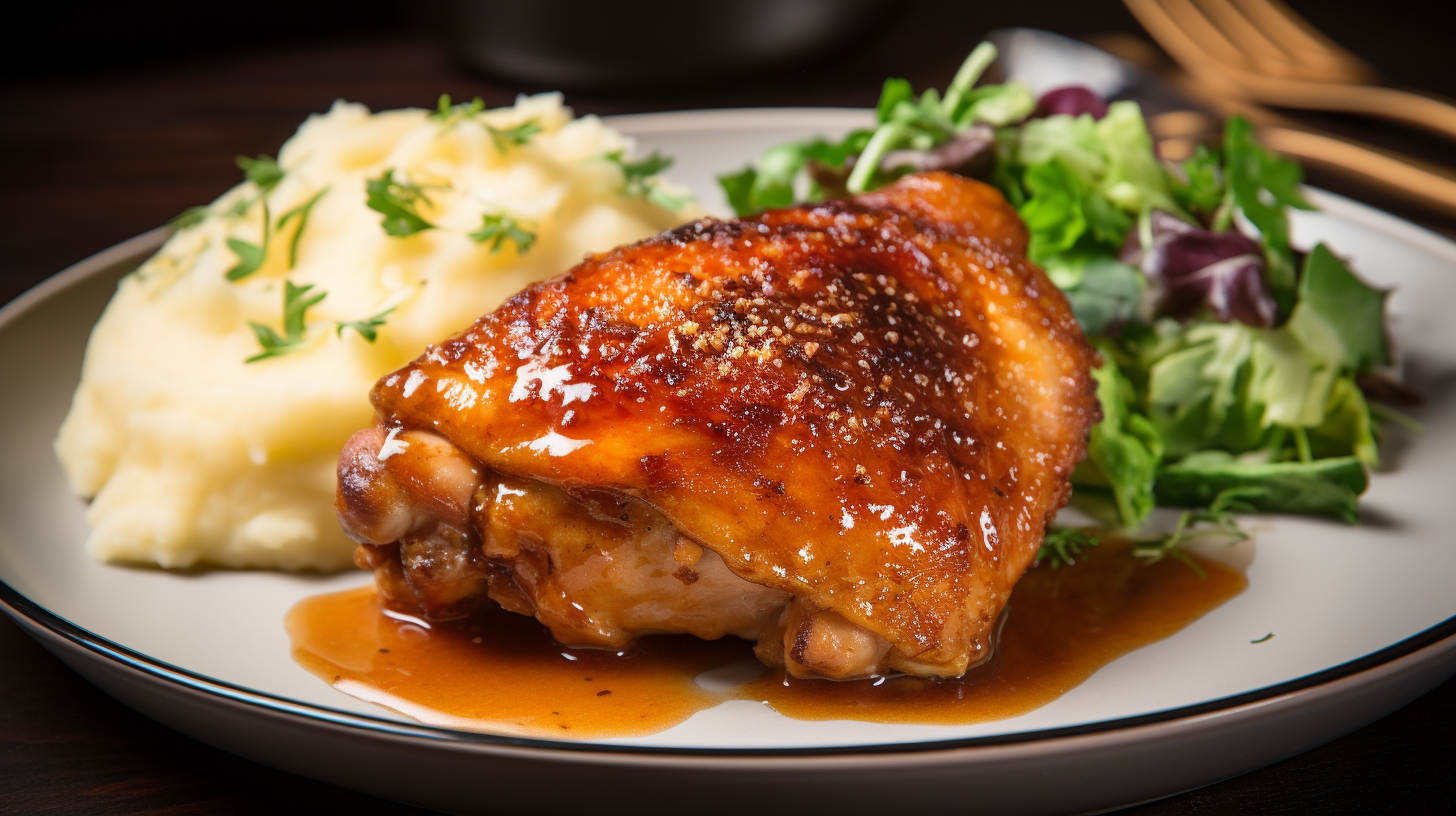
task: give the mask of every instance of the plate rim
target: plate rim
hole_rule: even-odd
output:
[[[1110,737],[1156,726],[1177,726],[1214,716],[1225,716],[1271,704],[1281,697],[1291,702],[1315,692],[1335,693],[1347,685],[1358,686],[1361,676],[1413,655],[1420,657],[1411,667],[1456,653],[1456,616],[1375,652],[1311,674],[1249,692],[1159,712],[1064,727],[982,736],[896,743],[784,748],[758,747],[682,747],[557,740],[501,735],[382,718],[304,702],[241,686],[160,661],[87,630],[42,607],[0,580],[0,608],[18,621],[31,624],[91,654],[144,675],[147,679],[259,709],[267,715],[288,715],[381,737],[422,739],[465,747],[622,756],[720,759],[757,758],[803,760],[873,756],[918,756],[1011,746],[1047,746],[1085,738]]]
[[[814,759],[927,755],[1011,746],[1047,746],[1090,737],[1107,737],[1153,726],[1168,726],[1267,705],[1282,697],[1291,702],[1313,693],[1360,685],[1361,676],[1408,657],[1418,656],[1415,666],[1456,652],[1456,615],[1367,655],[1280,683],[1192,705],[1134,716],[1062,727],[983,736],[907,742],[787,748],[663,746],[545,739],[502,735],[399,721],[308,703],[237,685],[161,661],[83,628],[28,598],[0,578],[0,608],[35,636],[30,626],[154,681],[260,709],[266,714],[294,716],[375,736],[419,739],[468,747],[615,757],[694,759],[772,758],[809,761]],[[630,114],[602,118],[629,136],[709,129],[718,131],[767,127],[847,127],[866,120],[870,111],[851,108],[746,108]],[[32,286],[0,309],[0,330],[27,312],[61,292],[125,263],[144,261],[171,233],[164,225],[107,248]],[[1456,264],[1456,241],[1363,203],[1308,186],[1304,190],[1320,210],[1354,221]]]

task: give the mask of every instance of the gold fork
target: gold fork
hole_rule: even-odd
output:
[[[1235,59],[1247,59],[1258,72],[1271,76],[1327,82],[1373,83],[1378,76],[1369,64],[1331,40],[1278,0],[1222,0],[1202,3],[1200,7],[1227,37],[1219,40],[1228,43],[1236,42],[1242,47]]]
[[[1199,144],[1216,143],[1220,137],[1224,118],[1237,114],[1249,119],[1256,129],[1256,138],[1265,146],[1313,166],[1317,166],[1449,216],[1456,216],[1456,173],[1419,160],[1299,125],[1243,97],[1221,94],[1188,73],[1166,65],[1151,44],[1134,35],[1115,34],[1095,38],[1092,44],[1142,69],[1155,74],[1185,96],[1197,100],[1212,113],[1190,110],[1174,110],[1153,117],[1147,122],[1162,157],[1177,162],[1189,157]]]
[[[1417,126],[1456,139],[1456,105],[1427,95],[1368,84],[1375,76],[1366,64],[1327,39],[1281,4],[1265,0],[1125,0],[1126,5],[1158,43],[1191,74],[1222,92],[1277,106],[1367,115]]]

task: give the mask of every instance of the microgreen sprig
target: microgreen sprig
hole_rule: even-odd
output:
[[[1250,501],[1263,497],[1266,492],[1263,488],[1251,486],[1239,486],[1225,489],[1219,493],[1206,509],[1183,511],[1180,515],[1173,531],[1166,536],[1136,543],[1132,553],[1150,563],[1155,563],[1165,557],[1171,556],[1181,560],[1201,575],[1205,574],[1203,568],[1186,552],[1184,545],[1199,538],[1215,535],[1236,541],[1248,538],[1248,534],[1237,526],[1235,514],[1255,512],[1256,508]],[[1199,524],[1208,525],[1200,528]]]
[[[1045,563],[1054,568],[1073,565],[1077,556],[1087,550],[1100,544],[1100,536],[1084,530],[1073,528],[1048,528],[1045,533],[1042,544],[1035,557],[1036,562]]]

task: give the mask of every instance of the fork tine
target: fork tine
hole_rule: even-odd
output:
[[[1456,105],[1426,94],[1368,84],[1285,76],[1270,76],[1249,68],[1249,61],[1231,62],[1209,51],[1238,51],[1206,16],[1189,0],[1124,0],[1125,4],[1149,32],[1184,68],[1212,87],[1230,96],[1255,99],[1276,106],[1330,111],[1383,118],[1418,127],[1456,140]]]
[[[1183,27],[1184,20],[1193,19],[1203,22],[1202,28],[1212,30],[1206,40],[1217,39],[1232,47],[1202,14],[1187,15],[1187,0],[1125,0],[1125,4],[1153,38],[1167,50],[1174,59],[1201,79],[1227,93],[1243,96],[1242,88],[1226,75],[1218,60],[1204,50],[1203,43]],[[1175,16],[1172,8],[1178,8],[1180,13]]]
[[[1191,0],[1155,0],[1169,18],[1183,31],[1198,44],[1207,55],[1225,64],[1242,68],[1246,70],[1250,68],[1247,57],[1229,37]]]
[[[1255,64],[1258,69],[1268,74],[1283,76],[1297,75],[1301,73],[1299,64],[1280,43],[1272,39],[1231,0],[1199,0],[1198,5],[1215,26],[1224,32],[1227,38],[1242,54],[1245,59]]]
[[[1245,18],[1288,53],[1297,54],[1302,61],[1317,64],[1321,69],[1346,81],[1374,81],[1377,73],[1362,59],[1340,46],[1306,21],[1280,0],[1232,0]]]

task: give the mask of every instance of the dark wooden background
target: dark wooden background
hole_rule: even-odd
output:
[[[471,74],[450,61],[421,20],[397,3],[294,0],[287,5],[206,11],[194,1],[86,12],[67,4],[35,5],[33,21],[8,27],[0,68],[0,304],[73,262],[162,223],[192,204],[207,203],[239,180],[233,156],[274,152],[306,116],[343,97],[378,109],[431,105],[440,92],[505,105],[520,91],[544,90]],[[0,615],[0,813],[254,813],[289,805],[362,814],[417,811],[249,763],[169,731],[119,705],[66,669]],[[992,28],[1025,24],[1079,37],[1140,30],[1129,14],[1113,1],[988,3],[926,0],[902,3],[870,35],[833,56],[763,74],[646,90],[568,93],[577,112],[602,114],[725,107],[873,105],[883,77],[904,75],[918,87],[945,86],[966,51]],[[1456,810],[1456,680],[1355,734],[1255,773],[1126,812],[1149,816],[1167,814],[1437,813]],[[1292,3],[1321,29],[1377,66],[1389,82],[1456,97],[1456,61],[1437,4],[1392,0],[1378,4],[1302,1]],[[1305,121],[1455,166],[1454,146],[1395,127],[1331,116],[1305,115]],[[1375,204],[1456,238],[1456,219],[1437,217],[1318,174],[1312,182]],[[24,398],[8,384],[6,398]]]

